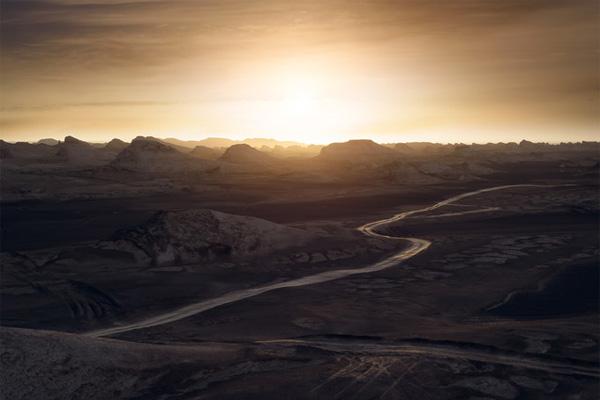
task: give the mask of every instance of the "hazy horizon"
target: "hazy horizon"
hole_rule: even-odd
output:
[[[423,141],[438,142],[505,142],[526,140],[550,142],[592,140],[598,135],[598,3],[590,0],[569,1],[513,0],[498,2],[463,0],[452,2],[416,1],[301,1],[286,5],[272,0],[212,2],[139,0],[134,2],[107,0],[6,1],[2,2],[0,130],[4,139],[12,141],[71,135],[90,141],[105,141],[117,136],[128,140],[140,134],[190,140],[200,137],[268,137],[312,143],[327,143],[367,137],[379,142]]]
[[[281,143],[291,143],[305,146],[318,145],[325,145],[344,142],[352,140],[370,140],[376,143],[383,144],[410,143],[426,143],[448,145],[457,144],[474,145],[518,143],[522,141],[529,141],[534,143],[538,143],[555,145],[563,143],[600,142],[594,138],[579,140],[545,141],[537,141],[526,138],[522,138],[517,140],[505,141],[455,142],[449,142],[418,140],[380,141],[367,137],[362,137],[350,138],[346,140],[316,142],[310,143],[297,140],[293,138],[285,139],[279,139],[272,137],[261,136],[249,137],[202,136],[187,138],[183,138],[172,136],[137,135],[126,138],[122,136],[115,136],[97,140],[91,139],[86,139],[83,137],[72,133],[61,136],[41,136],[29,139],[26,138],[14,140],[1,139],[9,143],[25,142],[32,143],[36,143],[42,140],[53,139],[62,142],[66,136],[70,136],[89,143],[99,144],[106,143],[114,139],[118,139],[126,142],[130,142],[138,137],[152,137],[162,140],[177,140],[191,142],[203,141],[211,139],[224,140],[230,140],[233,142],[240,142],[256,140],[272,140]]]

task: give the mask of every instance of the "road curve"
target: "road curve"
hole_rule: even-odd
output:
[[[220,306],[233,303],[278,289],[311,285],[330,281],[354,275],[365,274],[384,270],[412,257],[424,251],[431,245],[430,241],[424,239],[408,237],[395,237],[376,232],[377,228],[399,221],[405,218],[440,208],[462,199],[483,193],[513,188],[526,187],[548,187],[552,185],[522,184],[491,187],[457,195],[424,208],[403,212],[388,218],[368,223],[356,229],[368,236],[393,240],[404,240],[410,243],[407,248],[377,263],[361,268],[332,270],[287,281],[234,291],[220,296],[195,303],[149,318],[128,324],[87,332],[83,335],[94,337],[103,337],[125,332],[157,326],[174,322]],[[451,213],[451,215],[473,214],[473,210]],[[497,208],[488,208],[483,211],[491,211]]]

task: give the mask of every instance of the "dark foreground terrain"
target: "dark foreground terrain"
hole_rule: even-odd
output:
[[[350,165],[322,158],[333,155],[331,149],[311,160],[273,160],[231,165],[231,153],[221,164],[218,178],[208,172],[182,176],[181,171],[141,171],[135,157],[126,159],[127,169],[104,165],[43,167],[16,157],[3,163],[0,389],[5,399],[587,399],[597,399],[600,388],[598,295],[598,152],[518,153],[500,156],[464,154],[436,155],[433,168],[421,155],[402,154],[400,161],[386,148],[372,160]],[[160,149],[173,162],[180,154]]]

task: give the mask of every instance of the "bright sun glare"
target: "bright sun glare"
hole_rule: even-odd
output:
[[[283,81],[278,90],[279,94],[277,101],[274,105],[275,117],[275,128],[280,132],[290,136],[301,136],[305,139],[313,139],[316,132],[321,130],[328,124],[326,112],[326,105],[321,92],[322,89],[315,78],[301,75],[288,75]]]
[[[281,104],[283,113],[289,117],[314,117],[318,110],[317,103],[318,101],[316,92],[313,83],[301,79],[293,82],[289,82],[285,88]]]
[[[327,94],[327,81],[322,76],[297,73],[295,74],[287,74],[278,87],[279,96],[273,107],[274,116],[271,127],[280,136],[311,143],[320,143],[324,141],[334,139],[330,135],[349,121],[340,113],[347,114],[350,105],[342,102],[337,98],[333,98]]]
[[[343,94],[360,91],[355,82],[346,80],[339,74],[334,73],[325,65],[308,65],[299,61],[298,65],[285,65],[273,69],[268,73],[264,73],[262,79],[253,83],[254,91],[264,94],[263,101],[248,102],[244,104],[242,113],[248,115],[251,125],[260,135],[271,136],[286,140],[292,140],[308,143],[325,143],[342,140],[345,134],[358,126],[364,126],[369,114],[372,110],[369,106],[367,96],[347,96]]]

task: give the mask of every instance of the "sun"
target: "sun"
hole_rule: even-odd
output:
[[[289,78],[284,84],[281,103],[282,113],[289,118],[306,117],[315,118],[318,111],[319,98],[317,89],[314,81],[304,77]]]
[[[287,76],[280,86],[280,96],[275,108],[277,111],[277,128],[280,134],[285,134],[296,137],[301,137],[305,140],[313,141],[318,138],[314,137],[330,126],[330,115],[328,115],[328,99],[324,96],[323,87],[317,78],[312,76],[297,74]]]
[[[301,66],[289,66],[276,70],[269,74],[263,74],[260,80],[254,83],[254,89],[258,92],[268,93],[262,101],[245,103],[244,112],[251,121],[250,125],[261,135],[273,136],[283,140],[292,140],[307,143],[325,143],[332,142],[344,137],[348,132],[352,132],[356,127],[365,125],[365,114],[369,109],[364,97],[348,96],[348,93],[354,92],[351,85],[334,73],[323,68],[305,68]]]

